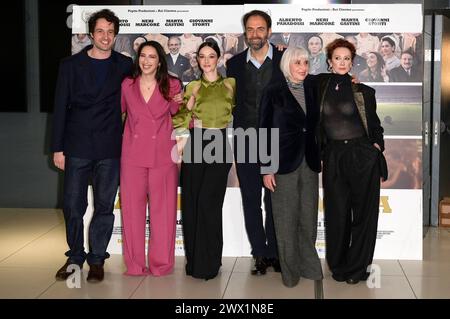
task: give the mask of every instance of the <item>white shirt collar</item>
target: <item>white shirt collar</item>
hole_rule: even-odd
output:
[[[172,57],[173,64],[175,64],[177,60],[177,59],[180,54],[178,53],[175,55],[174,55],[170,53],[171,59]]]
[[[255,67],[259,69],[260,68],[262,64],[260,64],[251,54],[251,52],[250,47],[247,51],[247,55],[246,60],[247,64],[250,60],[254,65]],[[273,58],[273,48],[269,41],[268,42],[269,48],[267,52],[265,58],[264,56],[264,61],[268,58],[272,60]]]

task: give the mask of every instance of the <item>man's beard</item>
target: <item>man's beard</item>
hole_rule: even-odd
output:
[[[251,40],[246,37],[246,39],[245,37],[248,46],[253,50],[257,51],[261,49],[266,43],[268,39],[268,37],[260,38],[252,38]],[[255,41],[256,40],[258,41]]]

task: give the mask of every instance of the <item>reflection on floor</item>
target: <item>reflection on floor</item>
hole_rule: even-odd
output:
[[[273,299],[280,298],[293,299],[314,298],[314,282],[303,278],[295,288],[287,288],[283,286],[279,273],[269,272],[264,276],[257,277],[250,275],[251,258],[224,257],[220,275],[213,280],[205,281],[184,276],[184,257],[177,257],[174,274],[164,277],[129,277],[122,274],[125,269],[121,255],[112,255],[105,265],[105,280],[99,284],[90,284],[86,282],[87,270],[85,266],[78,288],[69,288],[66,282],[55,282],[54,273],[65,261],[66,244],[63,218],[60,210],[44,209],[0,209],[0,298],[162,298],[166,299],[179,298],[230,298]],[[375,264],[380,265],[381,275],[379,282],[373,282],[378,288],[371,288],[364,282],[354,285],[336,282],[331,278],[325,262],[322,261],[325,276],[323,287],[325,298],[384,298],[450,298],[450,229],[438,228],[429,228],[424,239],[424,261],[375,260]]]

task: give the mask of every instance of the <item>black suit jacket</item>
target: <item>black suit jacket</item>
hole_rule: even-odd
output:
[[[182,55],[180,53],[174,65],[171,55],[169,54],[171,53],[167,54],[166,53],[166,58],[168,70],[169,71],[171,72],[181,80],[182,78],[183,73],[190,68],[190,64],[189,60],[185,57]]]
[[[392,82],[422,82],[422,80],[420,72],[413,66],[411,69],[411,73],[410,75],[404,70],[402,66],[398,66],[400,67],[393,68],[390,72],[389,70],[389,81]]]
[[[236,55],[227,61],[227,77],[231,77],[235,78],[236,82],[236,105],[233,111],[233,124],[234,128],[242,127],[240,120],[245,118],[245,114],[241,114],[245,109],[243,106],[245,100],[246,88],[246,82],[245,69],[247,53],[249,49],[246,50],[237,55]],[[276,47],[271,44],[273,49],[272,72],[272,77],[269,83],[273,83],[281,81],[285,81],[284,77],[280,69],[280,63],[283,52],[279,51]]]
[[[265,89],[262,98],[260,108],[260,127],[269,129],[274,128],[279,128],[279,167],[277,171],[271,173],[284,174],[289,173],[297,169],[305,157],[308,166],[315,172],[320,172],[321,167],[320,163],[319,148],[316,137],[316,129],[319,118],[319,111],[316,91],[313,87],[314,83],[309,75],[304,82],[306,115],[287,85],[286,80],[269,84]],[[269,139],[267,142],[270,146],[270,134],[268,134]],[[261,163],[263,167],[269,164]],[[273,150],[271,152],[273,156]]]
[[[352,74],[358,76],[361,72],[367,68],[367,64],[366,60],[362,57],[356,54],[353,60],[353,65],[351,70]]]
[[[376,106],[375,90],[367,85],[360,83],[356,84],[352,84],[354,100],[364,128],[367,136],[372,143],[377,143],[384,152],[384,143],[383,134],[384,130],[376,112],[377,104]],[[318,91],[318,96],[320,100],[320,113],[323,110],[324,98],[331,80],[332,74],[327,74],[323,73],[314,77]],[[322,143],[326,144],[325,134],[322,131],[321,136]]]
[[[379,160],[381,176],[386,180],[388,176],[388,171],[386,161],[384,156],[382,153],[384,150],[384,131],[376,111],[377,105],[376,103],[375,90],[368,86],[361,83],[356,84],[352,84],[353,94],[354,100],[362,123],[365,130],[366,135],[371,143],[377,143],[381,149]],[[315,76],[314,79],[318,91],[317,95],[320,100],[320,113],[322,113],[324,101],[324,98],[331,80],[332,74],[323,74]],[[326,136],[322,128],[321,121],[321,116],[319,116],[319,123],[317,136],[319,137],[320,144],[319,146],[323,149],[327,141]]]
[[[55,105],[53,119],[53,126],[51,152],[63,152],[67,156],[89,159],[95,159],[116,158],[120,157],[122,133],[121,110],[121,81],[131,73],[132,59],[112,50],[112,62],[105,82],[100,92],[95,91],[95,80],[87,51],[93,47],[90,45],[77,54],[63,59],[60,64],[55,94]]]

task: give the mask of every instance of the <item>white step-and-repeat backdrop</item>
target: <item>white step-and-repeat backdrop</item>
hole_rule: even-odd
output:
[[[410,4],[389,4],[384,5],[324,5],[318,6],[284,5],[200,6],[109,6],[121,20],[120,33],[117,38],[114,49],[134,59],[138,45],[147,40],[157,40],[168,51],[167,42],[170,36],[178,36],[181,40],[180,53],[189,59],[190,63],[185,70],[176,70],[182,82],[189,82],[197,77],[195,55],[198,45],[207,38],[212,38],[218,43],[223,53],[219,63],[219,72],[225,73],[227,59],[247,48],[243,37],[241,19],[244,13],[254,9],[265,10],[273,19],[271,43],[304,46],[310,54],[310,73],[327,72],[323,56],[325,46],[334,39],[344,37],[356,43],[357,55],[352,72],[359,80],[376,89],[378,113],[385,131],[386,147],[385,155],[389,166],[390,179],[382,184],[378,233],[375,255],[376,259],[422,259],[422,62],[423,43],[422,28],[422,5]],[[250,247],[245,230],[240,192],[234,166],[230,173],[223,211],[224,245],[223,256],[250,256]],[[87,22],[91,13],[104,8],[99,6],[75,6],[73,12],[72,54],[76,53],[90,43],[87,33]],[[399,80],[393,76],[391,70],[399,65],[401,50],[409,50],[414,53],[413,68],[420,70],[417,78]],[[108,250],[112,254],[122,254],[120,203],[118,195],[114,212],[116,216],[113,234]],[[318,235],[316,246],[320,256],[324,257],[325,243],[322,201],[322,192],[320,192]],[[176,255],[183,255],[182,217],[178,210],[177,228]],[[93,212],[91,189],[88,194],[89,204],[85,217],[87,226]],[[395,44],[394,56],[387,53],[386,42]],[[313,43],[319,41],[319,50]],[[372,66],[375,59],[378,67]]]

